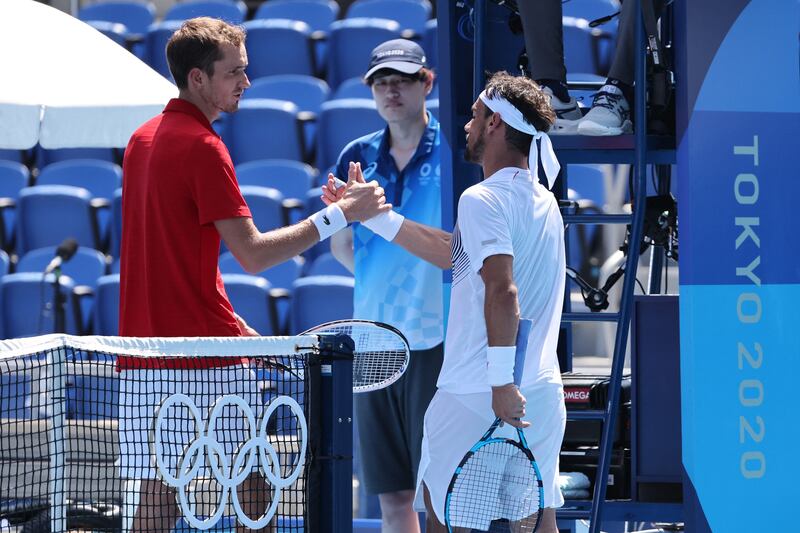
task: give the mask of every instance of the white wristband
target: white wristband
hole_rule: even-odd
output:
[[[320,236],[320,241],[324,240],[340,230],[347,227],[347,221],[343,212],[337,204],[333,203],[325,208],[313,214],[309,218],[314,224]]]
[[[362,222],[363,225],[375,233],[379,235],[388,241],[392,241],[396,236],[400,229],[404,220],[404,216],[391,210],[390,210]]]
[[[514,370],[516,346],[490,346],[487,350],[487,376],[488,384],[493,387],[505,385],[514,382]]]

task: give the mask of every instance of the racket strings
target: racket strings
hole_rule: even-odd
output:
[[[354,341],[355,345],[353,368],[353,388],[368,387],[389,380],[403,372],[407,364],[408,356],[407,347],[400,337],[392,332],[365,322],[365,324],[346,324],[329,328],[326,332],[349,335]]]
[[[496,441],[482,446],[465,462],[456,478],[452,491],[449,507],[449,519],[451,527],[461,527],[486,532],[508,532],[508,522],[515,522],[513,531],[528,533],[535,531],[540,504],[540,482],[529,458],[520,448],[508,441]]]

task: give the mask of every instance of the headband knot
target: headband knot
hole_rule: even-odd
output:
[[[521,132],[533,136],[529,153],[529,168],[534,175],[538,174],[539,151],[536,140],[541,140],[541,151],[542,165],[547,179],[548,187],[551,189],[560,170],[560,165],[555,155],[550,138],[545,132],[538,131],[533,125],[526,121],[523,115],[511,102],[499,95],[490,98],[485,90],[480,93],[479,97],[492,112],[500,113],[501,119],[509,126]]]

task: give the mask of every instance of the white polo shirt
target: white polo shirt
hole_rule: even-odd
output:
[[[547,382],[562,382],[556,353],[565,285],[565,255],[563,222],[556,198],[549,190],[532,177],[528,169],[504,168],[478,184],[466,189],[459,200],[457,221],[452,240],[453,279],[444,360],[437,386],[449,392],[462,394],[491,391],[487,381],[487,335],[484,314],[485,287],[479,272],[486,258],[493,255],[513,255],[513,276],[517,289],[521,316],[532,320],[533,324],[529,339],[521,387],[528,388]]]

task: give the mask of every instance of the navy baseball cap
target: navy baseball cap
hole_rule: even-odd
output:
[[[372,51],[369,66],[364,78],[368,78],[380,69],[389,69],[408,74],[414,74],[420,71],[426,64],[425,52],[419,45],[412,41],[404,39],[394,39],[383,43],[378,46]]]

